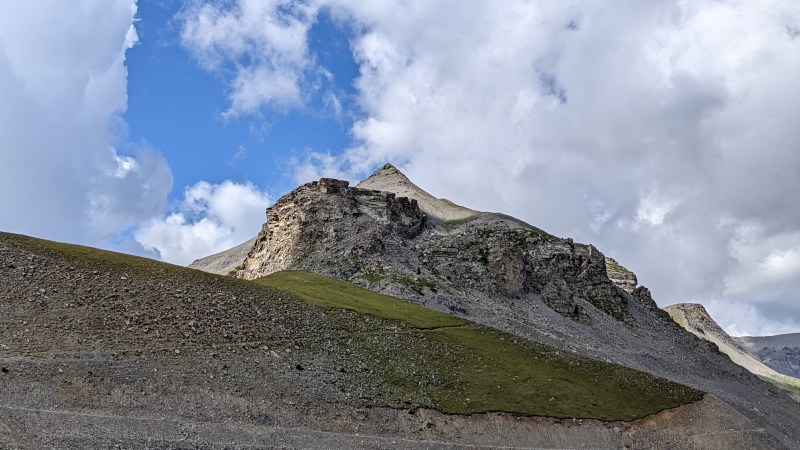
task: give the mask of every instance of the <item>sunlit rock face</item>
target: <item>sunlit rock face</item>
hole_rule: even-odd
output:
[[[324,178],[318,181],[302,185],[280,199],[272,206],[267,209],[267,220],[237,275],[242,278],[253,279],[278,271],[321,264],[352,270],[358,265],[355,260],[359,254],[382,254],[387,248],[405,239],[412,239],[422,232],[426,224],[426,217],[420,210],[415,200],[380,191],[350,187],[347,181]]]

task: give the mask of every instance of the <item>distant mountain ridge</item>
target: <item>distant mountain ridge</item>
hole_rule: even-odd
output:
[[[732,361],[753,373],[771,380],[779,385],[788,387],[792,396],[800,401],[800,379],[791,376],[777,371],[767,365],[758,357],[753,355],[752,347],[748,348],[744,345],[751,345],[755,342],[776,342],[770,338],[754,339],[731,337],[717,324],[701,304],[682,303],[668,306],[664,308],[677,323],[700,338],[712,342],[718,346],[721,351],[730,357]]]
[[[733,339],[748,353],[776,371],[796,378],[800,378],[800,333],[792,333],[770,336],[764,336],[758,337],[750,336],[734,337]]]

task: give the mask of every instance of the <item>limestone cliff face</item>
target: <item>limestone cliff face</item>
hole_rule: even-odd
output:
[[[356,258],[361,254],[370,255],[383,253],[387,242],[413,238],[421,233],[426,224],[426,217],[419,209],[415,200],[396,196],[391,193],[350,187],[347,181],[323,178],[317,182],[304,184],[283,197],[267,210],[267,220],[237,275],[241,278],[254,279],[277,271],[295,268],[316,269],[318,265],[327,265],[331,269],[343,266],[337,263]],[[337,276],[337,271],[321,270]]]

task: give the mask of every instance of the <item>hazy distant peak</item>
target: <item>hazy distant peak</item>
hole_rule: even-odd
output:
[[[689,331],[699,331],[694,334],[712,334],[716,337],[726,341],[735,347],[737,346],[730,337],[717,323],[710,315],[703,305],[698,303],[679,303],[662,308],[672,316],[674,320]]]
[[[226,275],[242,263],[255,242],[255,236],[247,241],[234,247],[193,261],[187,267],[207,272]]]

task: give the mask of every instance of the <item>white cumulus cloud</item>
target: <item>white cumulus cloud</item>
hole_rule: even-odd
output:
[[[166,206],[166,197],[172,185],[172,174],[166,162],[155,150],[144,148],[129,151],[124,136],[125,125],[120,115],[127,108],[127,73],[124,53],[138,40],[133,24],[137,4],[131,0],[111,0],[67,5],[57,1],[10,1],[0,4],[0,170],[0,229],[67,241],[103,245],[116,234],[148,218]]]
[[[228,63],[233,63],[234,73],[228,82],[230,106],[222,115],[228,118],[234,118],[244,114],[256,113],[266,104],[285,108],[302,104],[302,86],[304,71],[313,63],[308,52],[307,34],[315,18],[315,9],[303,3],[283,0],[239,0],[234,2],[220,3],[198,3],[189,7],[183,12],[182,43],[205,69],[214,72],[226,72]]]
[[[270,202],[269,196],[250,183],[239,184],[228,179],[219,184],[213,184],[201,181],[186,189],[182,201],[174,211],[163,217],[155,218],[144,224],[134,232],[134,237],[145,249],[155,252],[165,261],[181,265],[185,265],[196,259],[228,249],[252,238],[266,220],[265,209]]]

